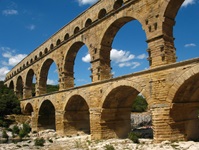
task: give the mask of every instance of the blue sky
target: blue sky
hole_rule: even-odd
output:
[[[0,80],[4,80],[6,73],[21,60],[66,24],[98,0],[0,0],[0,35]],[[146,51],[147,47],[146,38],[145,34],[140,24],[136,20],[128,23],[120,29],[115,38],[112,46],[113,50],[111,52],[112,68],[112,73],[114,77],[123,75],[143,70],[148,69],[149,65],[147,59],[146,59],[148,55]],[[175,45],[177,52],[178,61],[181,61],[197,57],[199,56],[199,0],[186,0],[178,13],[176,20],[176,24],[174,28]],[[91,83],[90,76],[91,74],[89,69],[90,67],[88,51],[87,47],[83,46],[79,51],[75,63],[75,82],[76,86]],[[55,64],[53,64],[50,69],[48,79],[48,84],[57,84],[58,77]]]

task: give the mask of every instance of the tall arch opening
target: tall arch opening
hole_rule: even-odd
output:
[[[18,98],[18,99],[22,99],[23,97],[23,81],[21,76],[19,76],[17,80],[16,89],[16,94]]]
[[[101,122],[101,126],[102,130],[104,129],[105,129],[106,134],[104,134],[103,130],[102,133],[102,138],[125,138],[127,137],[129,133],[133,132],[134,128],[133,123],[135,124],[135,122],[133,122],[132,117],[135,117],[135,115],[132,115],[132,107],[139,93],[137,90],[129,86],[120,86],[118,87],[113,89],[107,96],[103,104],[102,109]],[[152,136],[150,137],[144,137],[147,138],[152,138]],[[139,119],[142,120],[142,118]],[[154,133],[149,133],[152,134]],[[145,136],[144,134],[143,137]]]
[[[68,79],[66,84],[67,84],[71,87],[75,86],[79,86],[90,83],[91,82],[90,75],[91,74],[90,69],[90,57],[88,47],[82,42],[75,42],[70,48],[68,52],[65,60],[65,64],[64,68]]]
[[[43,65],[41,69],[39,81],[39,86],[40,94],[42,94],[51,93],[59,90],[58,81],[59,78],[57,66],[53,60],[54,59],[47,59],[43,64]]]
[[[33,112],[33,108],[31,104],[29,103],[28,103],[25,108],[24,113],[26,115],[31,116],[32,112]]]
[[[198,13],[199,5],[197,2],[192,4],[187,2],[188,3],[183,3],[178,11],[177,16],[175,16],[175,25],[173,29],[174,34],[176,51],[177,61],[183,61],[189,59],[195,58],[199,56],[199,38],[198,40],[199,32],[199,27],[198,29],[199,23],[196,18],[198,18]]]
[[[34,97],[36,95],[35,92],[36,78],[34,71],[35,70],[30,69],[27,74],[26,78],[25,87],[25,93],[26,91],[25,96],[27,98]]]
[[[14,89],[14,82],[12,80],[9,85],[9,89],[15,90]]]
[[[77,134],[78,132],[82,132],[86,134],[90,134],[90,120],[89,107],[87,103],[84,98],[78,95],[73,95],[69,100],[65,108],[64,121],[64,132],[67,134]]]
[[[106,62],[112,62],[107,64],[112,70],[112,74],[114,78],[115,77],[147,69],[149,68],[149,63],[147,60],[148,55],[146,51],[147,50],[146,35],[142,28],[141,24],[138,21],[131,17],[124,17],[118,19],[111,24],[105,33],[101,43],[102,47],[100,56],[107,59]],[[107,46],[105,47],[107,48],[103,48],[103,45]],[[107,57],[107,55],[109,56],[111,57]]]
[[[199,74],[197,74],[195,75],[184,81],[184,82],[180,87],[175,94],[172,105],[173,105],[171,111],[170,110],[170,115],[173,121],[174,121],[171,125],[171,126],[175,132],[181,135],[181,137],[182,137],[187,140],[191,140],[198,141],[199,139]]]
[[[52,129],[56,130],[55,115],[55,108],[51,101],[47,100],[45,100],[41,105],[39,111],[38,124],[38,128],[39,130]]]

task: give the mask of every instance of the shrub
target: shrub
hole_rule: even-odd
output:
[[[131,132],[128,134],[128,138],[134,142],[135,143],[139,143],[139,135],[136,133]]]
[[[43,137],[41,138],[36,138],[35,141],[34,145],[37,146],[44,146],[45,141]]]
[[[28,134],[31,130],[30,126],[27,124],[23,124],[23,128],[19,131],[19,136],[21,139],[28,135]]]
[[[114,150],[116,149],[112,146],[114,145],[105,145],[105,150]]]
[[[132,106],[132,112],[143,112],[147,110],[148,105],[146,100],[143,96],[139,95],[138,95],[135,100]]]
[[[14,125],[12,131],[13,134],[17,134],[18,136],[20,129],[19,131],[19,127],[16,125]]]
[[[2,133],[2,138],[4,138],[8,139],[9,137],[6,131],[4,129]]]

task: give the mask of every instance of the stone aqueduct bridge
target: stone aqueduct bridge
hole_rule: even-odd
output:
[[[8,73],[5,80],[5,84],[16,92],[17,96],[21,98],[21,107],[24,113],[28,114],[32,114],[32,131],[51,128],[56,129],[57,133],[65,135],[73,134],[82,131],[90,134],[93,139],[109,138],[116,137],[121,138],[126,137],[130,129],[130,115],[132,103],[136,96],[140,93],[145,96],[152,114],[154,140],[157,142],[164,140],[185,140],[198,138],[199,132],[199,122],[198,118],[199,100],[199,58],[177,63],[174,44],[173,29],[177,13],[184,0],[101,0],[65,26],[25,58]],[[140,72],[112,79],[110,61],[110,53],[112,42],[117,32],[123,25],[132,20],[138,20],[146,34],[148,46],[148,57],[150,69]],[[74,78],[73,74],[74,62],[77,53],[84,44],[88,47],[91,58],[91,73],[92,83],[79,87],[74,87]],[[49,68],[53,61],[56,63],[59,74],[59,91],[54,93],[46,94],[46,83]],[[36,96],[32,97],[32,82],[34,74],[36,77]]]

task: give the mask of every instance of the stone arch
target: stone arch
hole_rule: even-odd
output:
[[[87,27],[91,25],[92,24],[92,20],[89,18],[88,18],[85,23],[85,27]]]
[[[43,53],[41,51],[39,54],[39,57],[42,57]]]
[[[103,33],[101,38],[100,47],[100,53],[99,51],[100,59],[104,60],[103,61],[103,67],[100,67],[104,69],[103,72],[107,72],[106,73],[108,77],[108,74],[110,79],[111,69],[111,61],[110,56],[112,48],[112,45],[115,37],[119,30],[127,23],[131,21],[136,20],[142,25],[142,23],[138,20],[133,17],[131,17],[136,14],[134,14],[131,16],[125,16],[115,18],[109,22],[108,21],[107,28],[103,29]],[[143,42],[145,42],[144,40]]]
[[[80,131],[86,133],[86,134],[90,134],[90,120],[89,111],[89,107],[86,101],[82,96],[78,95],[75,95],[71,96],[67,102],[67,103],[64,109],[65,114],[64,115],[64,132],[68,134],[76,134]]]
[[[36,54],[35,57],[34,61],[36,61],[38,58]]]
[[[171,104],[170,114],[169,114],[172,120],[172,122],[170,125],[172,129],[172,130],[179,131],[176,133],[180,134],[178,136],[182,138],[182,140],[186,139],[187,140],[195,140],[199,139],[199,119],[198,121],[199,112],[199,65],[197,65],[183,73],[174,83],[172,87],[170,88],[169,95],[167,99]]]
[[[45,60],[41,66],[40,71],[38,83],[39,85],[38,84],[39,88],[39,94],[46,94],[46,90],[47,82],[48,74],[50,67],[53,62],[55,63],[58,71],[59,71],[57,64],[58,63],[51,58],[49,58]],[[58,74],[59,76],[59,73]]]
[[[40,106],[39,108],[38,121],[38,130],[51,129],[57,130],[56,129],[55,113],[55,108],[53,104],[50,100],[44,100]]]
[[[188,80],[196,74],[199,74],[199,65],[194,66],[193,68],[191,68],[185,72],[181,74],[181,76],[175,80],[170,88],[169,92],[168,93],[167,102],[171,103],[175,101],[172,100],[174,99],[176,94],[178,90],[186,81],[187,80]]]
[[[106,9],[102,9],[100,11],[99,10],[98,19],[101,19],[106,16],[107,13]]]
[[[81,29],[77,26],[76,28],[75,26],[74,33],[75,34],[77,34],[80,30]]]
[[[16,86],[16,94],[19,99],[22,99],[23,97],[23,89],[24,85],[23,84],[23,80],[21,76],[20,75],[17,79]]]
[[[47,54],[48,52],[48,48],[45,48],[44,53]]]
[[[78,42],[76,42],[72,44],[67,52],[64,60],[66,62],[62,63],[64,64],[64,68],[65,76],[67,76],[68,79],[66,84],[69,86],[67,87],[73,87],[74,85],[74,65],[77,54],[80,49],[83,45],[86,45],[86,44],[80,41]],[[89,50],[88,46],[87,45],[88,50]],[[90,54],[90,51],[89,52]]]
[[[9,85],[9,89],[15,90],[14,89],[14,84],[13,80],[12,80]]]
[[[36,77],[34,70],[33,69],[29,69],[29,71],[27,73],[25,81],[25,91],[24,95],[25,93],[25,98],[29,98],[33,96],[35,96],[35,92],[33,88],[34,88],[32,82],[33,84],[33,80],[34,74]]]
[[[131,121],[130,117],[131,113],[131,108],[134,101],[138,94],[142,93],[144,97],[145,95],[144,89],[138,86],[134,86],[129,83],[126,83],[122,84],[122,81],[120,84],[116,83],[108,88],[104,94],[103,93],[101,109],[102,108],[101,118],[101,122],[100,122],[102,129],[105,128],[107,132],[104,135],[102,130],[102,138],[126,138],[128,134],[131,130]]]
[[[50,50],[53,50],[54,49],[54,45],[52,43],[50,46]]]
[[[123,0],[116,0],[114,4],[113,9],[115,9],[115,10],[121,7],[123,4],[124,3]]]
[[[67,32],[64,37],[64,40],[68,40],[69,38],[69,34]]]
[[[61,40],[59,38],[56,43],[56,47],[57,46],[61,44]]]
[[[25,106],[24,110],[24,114],[27,115],[31,116],[32,112],[34,112],[33,107],[31,103],[27,103]]]

